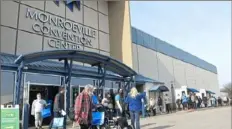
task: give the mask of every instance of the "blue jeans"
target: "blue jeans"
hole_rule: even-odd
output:
[[[134,129],[140,129],[140,112],[138,111],[130,111],[131,121],[131,123]]]

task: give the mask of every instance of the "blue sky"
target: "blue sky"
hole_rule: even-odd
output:
[[[131,25],[173,45],[191,53],[192,54],[213,64],[216,65],[218,72],[218,77],[220,86],[226,83],[231,82],[231,2],[221,1],[196,1],[192,2],[188,1],[187,2],[177,1],[162,1],[164,2],[158,1],[130,1]]]

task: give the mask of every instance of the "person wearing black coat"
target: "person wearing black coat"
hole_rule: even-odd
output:
[[[162,112],[162,108],[163,102],[161,97],[159,95],[158,100],[158,104],[160,112]]]

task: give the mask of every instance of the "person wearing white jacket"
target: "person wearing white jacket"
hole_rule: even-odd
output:
[[[165,106],[166,108],[166,112],[169,113],[171,112],[171,106],[170,103],[171,105],[171,100],[169,96],[167,95],[169,94],[165,94],[164,99]]]
[[[42,127],[42,123],[43,119],[42,116],[42,112],[45,107],[47,104],[45,100],[41,99],[41,95],[39,92],[37,95],[37,99],[34,100],[32,104],[31,114],[34,115],[35,121],[35,125],[36,129],[41,129]]]

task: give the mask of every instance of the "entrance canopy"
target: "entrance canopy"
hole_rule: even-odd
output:
[[[52,61],[44,60],[46,61],[40,61],[28,64],[26,66],[23,70],[23,72],[37,73],[40,74],[50,74],[54,75],[63,76],[66,72],[64,68],[64,63],[60,62]],[[87,67],[82,65],[76,64],[72,66],[72,77],[76,77],[76,78],[80,77],[83,78],[102,79],[102,74],[101,76],[98,72],[98,69],[94,67]],[[18,57],[19,56],[4,53],[0,53],[0,61],[2,70],[6,70],[17,71],[19,64],[15,64],[14,62]],[[116,81],[126,81],[123,77],[110,71],[106,71],[105,79],[107,80]]]
[[[112,72],[124,77],[130,77],[136,75],[136,72],[132,69],[119,61],[107,56],[92,52],[83,51],[79,50],[54,50],[50,51],[47,51],[37,52],[20,56],[15,60],[16,65],[17,64],[21,64],[25,65],[33,62],[46,60],[47,59],[56,59],[61,60],[66,59],[70,59],[77,62],[86,63],[91,65],[92,66],[104,65],[106,70],[112,71]]]
[[[192,88],[187,88],[188,91],[195,93],[196,92],[200,92],[196,89]]]
[[[164,85],[159,85],[161,86],[154,86],[149,89],[150,92],[155,91],[166,92],[170,90]]]
[[[212,94],[216,94],[214,92],[207,90],[206,89],[206,93]]]
[[[149,78],[144,76],[140,74],[138,74],[135,76],[135,80],[136,84],[140,84],[151,83],[160,84],[164,84],[164,82],[162,82]]]
[[[97,74],[99,75],[99,79],[100,83],[96,86],[101,89],[105,86],[105,79],[110,76],[107,76],[107,71],[111,72],[112,74],[111,75],[123,78],[123,81],[127,83],[124,85],[124,89],[128,89],[130,86],[130,82],[132,82],[134,78],[133,78],[137,73],[132,69],[126,65],[117,60],[107,56],[92,52],[83,51],[79,50],[53,50],[51,51],[44,51],[27,54],[19,56],[14,62],[18,67],[17,74],[17,81],[15,89],[16,93],[14,97],[14,104],[18,104],[20,100],[19,99],[20,89],[22,77],[22,73],[24,69],[25,69],[32,64],[36,64],[40,66],[40,71],[46,71],[46,67],[45,67],[37,62],[39,62],[53,60],[65,61],[63,63],[62,61],[63,67],[63,71],[64,80],[62,81],[62,85],[65,86],[67,92],[66,93],[66,97],[68,100],[66,101],[67,105],[66,110],[68,111],[70,91],[70,84],[73,73],[77,74],[81,72],[81,71],[76,70],[74,65],[73,67],[73,62],[78,62],[88,64],[94,67],[98,68]],[[56,62],[58,63],[56,64],[60,63],[62,62]],[[85,73],[88,75],[88,72]],[[110,77],[112,80],[112,76]]]

